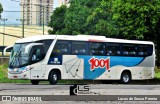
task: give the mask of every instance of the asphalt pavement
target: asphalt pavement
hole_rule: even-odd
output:
[[[107,97],[107,95],[110,96],[119,96],[121,97],[117,99],[121,99],[122,95],[126,96],[124,97],[131,96],[136,96],[138,95],[147,96],[147,95],[151,97],[153,96],[156,98],[157,95],[157,100],[153,99],[155,100],[151,101],[152,99],[148,101],[142,101],[141,98],[138,102],[137,100],[133,102],[131,101],[123,101],[126,100],[122,98],[122,101],[75,101],[77,100],[71,101],[53,101],[52,98],[47,98],[51,101],[46,101],[28,102],[24,101],[16,102],[9,102],[1,101],[0,104],[23,104],[51,104],[49,103],[68,104],[72,103],[75,104],[82,104],[84,103],[97,104],[97,102],[100,104],[108,103],[117,104],[125,103],[126,104],[140,103],[151,104],[160,104],[159,102],[160,100],[160,85],[123,85],[105,84],[91,84],[87,85],[84,85],[80,86],[81,91],[83,86],[89,86],[89,95],[96,95],[96,97],[100,97],[104,95]],[[33,95],[31,96],[51,95],[57,97],[56,95],[59,95],[66,96],[70,95],[70,89],[71,85],[73,88],[73,85],[65,84],[52,85],[46,84],[35,85],[27,84],[8,83],[0,83],[0,95],[3,96],[22,96],[20,95],[26,96]],[[60,97],[62,96],[57,96]],[[84,90],[86,90],[85,88]]]

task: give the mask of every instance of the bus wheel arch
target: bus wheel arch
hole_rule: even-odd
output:
[[[53,85],[57,83],[59,79],[60,81],[61,77],[61,71],[58,69],[53,69],[49,72],[48,79],[51,85]]]
[[[120,83],[124,84],[128,84],[132,79],[132,76],[131,71],[126,69],[127,70],[123,70],[120,77]]]

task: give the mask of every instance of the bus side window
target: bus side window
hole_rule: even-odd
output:
[[[128,44],[123,44],[123,49],[122,47],[123,53],[123,55],[126,56],[136,56],[137,55],[136,52],[137,54],[137,49],[136,45]]]
[[[40,49],[36,49],[33,54],[32,61],[37,61],[41,60],[41,56]]]
[[[104,43],[95,42],[91,42],[89,48],[90,46],[90,54],[93,55],[104,55],[105,53],[104,48],[105,50],[105,46]]]
[[[109,44],[106,44],[106,54],[110,56],[116,56],[121,55],[121,49],[120,44],[111,43],[107,43]]]
[[[88,53],[88,43],[86,42],[79,42],[73,41],[72,44],[72,54],[81,55],[87,55]]]
[[[52,52],[51,56],[55,56],[67,54],[70,54],[70,50],[71,46],[70,48],[70,42],[68,41],[58,40],[55,45]]]
[[[46,54],[50,46],[53,41],[54,40],[45,40],[44,42],[43,40],[45,54]]]
[[[44,59],[43,54],[44,54],[44,50],[43,46],[35,46],[32,48],[31,57],[31,62],[32,64],[40,61]]]
[[[149,56],[153,54],[153,45],[147,45],[147,49],[148,55]]]
[[[138,56],[147,56],[152,55],[153,50],[153,46],[149,45],[138,45]]]
[[[36,43],[43,43],[44,51],[44,56],[45,56],[50,46],[53,41],[53,39],[49,39],[47,40],[42,40],[34,42]]]

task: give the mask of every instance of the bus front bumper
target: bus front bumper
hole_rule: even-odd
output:
[[[24,72],[19,74],[15,73],[12,73],[8,72],[8,78],[11,79],[30,79],[30,72]]]

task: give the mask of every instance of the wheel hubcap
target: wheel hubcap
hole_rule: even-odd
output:
[[[130,81],[129,80],[129,76],[125,74],[123,77],[123,81],[126,82]]]
[[[57,80],[57,75],[55,73],[53,76],[53,80],[57,81],[55,80]]]

